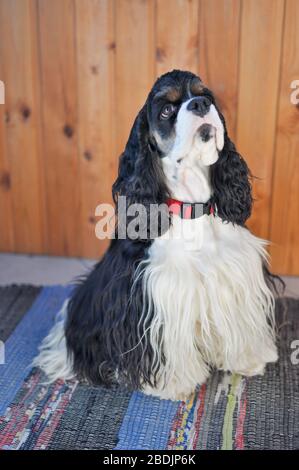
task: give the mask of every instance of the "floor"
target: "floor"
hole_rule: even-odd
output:
[[[10,254],[0,254],[0,285],[19,284],[23,283],[37,285],[67,284],[75,278],[89,271],[95,262],[95,261],[79,258],[70,258],[28,255]],[[286,296],[299,297],[299,277],[288,276],[283,278],[286,283]]]
[[[17,254],[8,254],[4,253],[0,255],[0,285],[6,285],[14,283],[19,284],[23,283],[37,285],[67,284],[78,276],[88,272],[95,262],[95,261],[79,258],[69,258],[50,256],[21,255]]]

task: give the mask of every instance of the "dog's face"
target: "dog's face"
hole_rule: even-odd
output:
[[[173,164],[180,165],[188,160],[189,164],[199,162],[206,166],[210,165],[216,162],[224,144],[224,129],[221,118],[215,106],[213,94],[207,89],[199,78],[190,72],[174,71],[162,76],[155,84],[148,98],[148,119],[151,133],[162,158],[167,157]]]

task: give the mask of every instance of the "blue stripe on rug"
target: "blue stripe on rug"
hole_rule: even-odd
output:
[[[29,372],[31,364],[38,351],[38,347],[43,339],[47,334],[54,323],[55,317],[65,300],[71,292],[72,286],[52,286],[43,288],[43,289],[31,307],[17,326],[14,331],[5,343],[5,364],[0,365],[0,415],[3,415],[6,409],[11,402],[18,391]]]
[[[173,420],[176,414],[180,402],[175,402],[168,400],[161,400],[156,397],[148,396],[140,392],[134,392],[130,400],[128,408],[118,435],[118,443],[115,449],[122,450],[134,450],[138,449],[161,450],[166,449]]]

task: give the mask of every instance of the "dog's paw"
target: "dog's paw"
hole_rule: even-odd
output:
[[[250,377],[258,375],[264,375],[266,363],[262,363],[262,364],[257,365],[239,370],[234,372],[244,376]]]
[[[174,399],[172,400],[179,401],[187,402],[193,398],[195,391],[196,390],[191,390],[193,391],[181,392],[177,393]]]
[[[259,375],[264,375],[265,369],[267,363],[272,363],[276,362],[278,358],[277,349],[274,343],[272,348],[264,348],[262,352],[259,356],[255,355],[249,356],[251,355],[246,355],[245,357],[239,358],[235,366],[231,372],[237,373],[241,375],[249,377]]]
[[[182,389],[181,387],[175,386],[168,386],[162,389],[156,389],[148,386],[143,389],[143,393],[147,395],[152,395],[158,397],[162,399],[174,401],[182,401],[186,402],[191,399],[195,392],[195,388]]]

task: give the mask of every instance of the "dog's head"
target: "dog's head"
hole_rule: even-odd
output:
[[[165,172],[165,163],[166,159],[173,169],[178,169],[188,162],[189,170],[198,165],[208,168],[213,201],[217,206],[219,216],[225,221],[244,225],[251,212],[252,201],[248,167],[228,137],[224,118],[217,107],[213,94],[203,83],[200,78],[190,72],[174,70],[162,76],[157,80],[149,94],[146,102],[135,120],[126,148],[120,159],[119,174],[113,188],[114,200],[119,195],[127,196],[129,203],[141,203],[145,205],[152,203],[162,203],[172,195]]]
[[[198,77],[189,72],[174,71],[162,76],[155,84],[148,98],[148,119],[152,142],[160,154],[161,158],[166,157],[170,159],[173,164],[180,164],[185,159],[198,159],[204,165],[210,165],[218,161],[218,152],[222,150],[224,145],[224,127],[219,113],[216,108],[213,94],[206,88]]]

